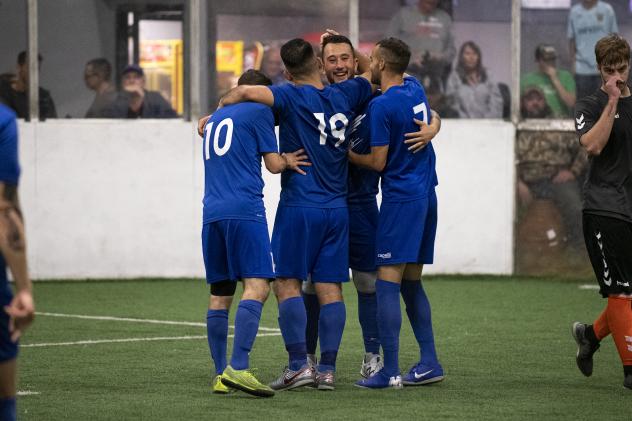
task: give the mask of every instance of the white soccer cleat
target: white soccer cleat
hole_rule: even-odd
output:
[[[368,378],[374,375],[383,368],[383,362],[381,356],[378,354],[366,353],[361,366],[360,375],[365,378]]]

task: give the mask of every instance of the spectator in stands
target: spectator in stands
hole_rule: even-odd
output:
[[[579,143],[575,132],[519,131],[516,148],[517,164],[517,192],[520,205],[526,207],[535,199],[550,199],[557,207],[566,226],[566,244],[570,246],[572,251],[583,251],[583,241],[581,223],[581,208],[580,187],[578,182],[587,166],[587,155]],[[526,88],[521,98],[521,111],[524,118],[550,118],[551,112],[541,88],[533,86]]]
[[[84,74],[84,80],[87,88],[95,92],[95,97],[90,107],[86,113],[85,118],[109,118],[113,117],[113,111],[114,103],[117,97],[117,92],[111,81],[111,76],[112,68],[108,60],[104,58],[95,58],[86,63]]]
[[[438,0],[419,0],[417,5],[404,6],[391,18],[386,35],[401,39],[408,44],[411,50],[410,64],[407,71],[421,80],[420,73],[423,68],[426,74],[431,73],[435,76],[439,76],[444,85],[451,70],[451,64],[455,57],[456,51],[452,29],[452,18],[444,11],[437,8]]]
[[[273,85],[280,85],[290,82],[285,78],[284,71],[284,66],[280,54],[280,48],[275,45],[271,45],[267,47],[266,46],[261,64],[261,71],[272,80]]]
[[[592,93],[601,87],[601,80],[598,70],[594,50],[597,41],[606,35],[619,32],[615,14],[611,5],[600,0],[583,0],[572,7],[569,14],[567,28],[567,36],[570,42],[570,55],[574,60],[574,71],[577,90],[577,100]]]
[[[503,99],[497,83],[491,81],[482,63],[481,51],[478,45],[472,41],[467,41],[461,46],[455,70],[450,76],[446,89],[446,95],[451,99],[453,106],[458,112],[461,118],[503,118]]]
[[[137,65],[129,65],[122,71],[122,90],[118,95],[114,107],[114,117],[119,118],[174,118],[178,116],[170,105],[159,92],[145,90],[145,78],[143,69]]]
[[[547,103],[552,112],[552,118],[569,118],[572,114],[575,102],[575,82],[571,73],[565,70],[556,68],[557,53],[554,46],[546,44],[540,44],[535,51],[535,59],[538,66],[538,70],[525,74],[521,81],[521,87],[523,91],[525,87],[535,86],[539,87],[544,94]]]
[[[0,82],[3,86],[0,89],[1,101],[14,110],[18,118],[29,118],[29,99],[28,95],[29,75],[26,50],[18,53],[16,77],[12,80],[5,78]],[[56,118],[57,114],[53,100],[48,90],[39,86],[39,117],[42,121],[47,118]],[[40,67],[43,59],[41,55],[38,55],[38,60]]]

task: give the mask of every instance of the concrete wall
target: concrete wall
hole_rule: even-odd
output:
[[[19,123],[22,170],[21,197],[25,213],[31,272],[34,278],[159,277],[203,276],[200,242],[201,201],[203,188],[202,144],[191,123],[180,121],[85,121],[52,120],[45,122]],[[511,273],[513,265],[513,208],[514,204],[513,125],[500,121],[452,121],[446,121],[435,143],[438,159],[439,186],[438,191],[440,211],[435,263],[428,271],[435,273]],[[279,194],[279,178],[264,171],[266,184],[264,193],[269,224],[271,229]]]

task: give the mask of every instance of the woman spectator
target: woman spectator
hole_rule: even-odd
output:
[[[489,79],[486,70],[482,65],[482,56],[479,46],[472,41],[467,41],[461,46],[455,71],[451,74],[447,84],[446,93],[451,99],[453,106],[458,112],[461,118],[502,118],[503,100],[498,85]]]

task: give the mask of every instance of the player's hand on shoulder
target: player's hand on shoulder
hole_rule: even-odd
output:
[[[197,125],[198,134],[203,137],[204,133],[204,128],[207,122],[211,116],[209,115],[204,117],[203,117],[198,120],[198,127]]]
[[[306,175],[306,172],[300,167],[312,166],[311,162],[307,161],[308,157],[305,153],[304,149],[299,149],[298,151],[292,152],[283,153],[282,156],[286,163],[286,169],[291,169],[299,173],[299,174]]]
[[[12,341],[16,342],[28,326],[33,322],[35,314],[34,301],[30,290],[21,290],[23,291],[18,291],[8,306],[3,307],[5,311],[9,316],[9,331]]]

